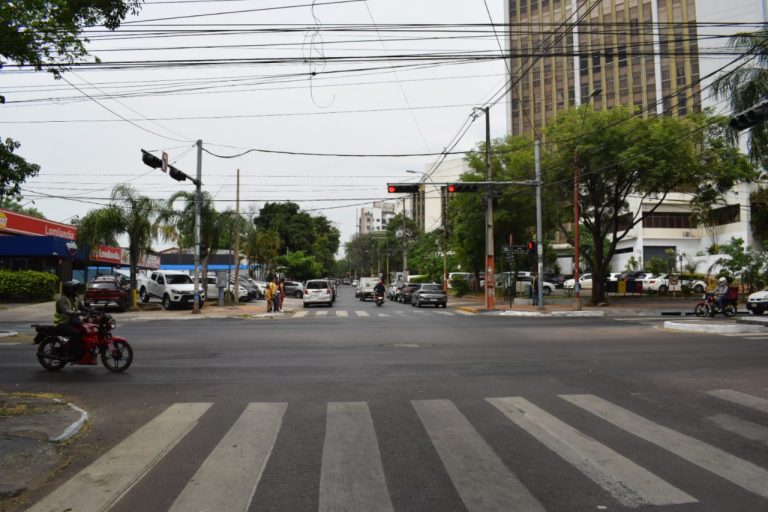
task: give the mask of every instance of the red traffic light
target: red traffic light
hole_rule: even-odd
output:
[[[534,249],[535,247],[535,242],[531,241],[529,241],[527,246],[529,251]]]
[[[449,193],[455,193],[456,191],[456,185],[454,184],[448,184],[447,189]]]
[[[412,193],[419,192],[419,184],[409,183],[388,183],[388,193]]]
[[[460,182],[456,183],[451,183],[447,184],[447,191],[450,193],[473,192],[478,191],[479,187],[478,183],[466,182]]]

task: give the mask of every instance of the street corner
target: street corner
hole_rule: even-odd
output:
[[[767,328],[763,325],[759,325],[744,323],[703,323],[699,321],[665,321],[663,325],[664,329],[672,331],[685,332],[695,332],[719,334],[740,334],[765,333]]]
[[[64,462],[64,452],[62,443],[70,439],[81,431],[87,420],[88,414],[80,408],[53,394],[23,393],[16,392],[12,393],[0,392],[0,465],[3,469],[3,477],[0,483],[0,503],[6,499],[13,499],[42,482]]]

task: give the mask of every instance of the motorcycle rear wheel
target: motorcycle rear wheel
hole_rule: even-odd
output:
[[[131,347],[126,341],[118,340],[112,342],[113,346],[111,350],[107,347],[101,354],[101,359],[103,366],[111,372],[118,373],[125,371],[130,367],[133,359],[133,352]]]
[[[708,315],[709,313],[707,306],[707,304],[703,302],[701,302],[695,306],[695,310],[694,311],[696,316],[699,317],[703,317]]]
[[[42,341],[39,346],[37,352],[37,357],[40,364],[43,368],[49,371],[60,371],[66,364],[68,362],[57,358],[65,357],[67,351],[64,345],[58,337],[49,337]]]

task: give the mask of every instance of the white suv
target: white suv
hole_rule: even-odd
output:
[[[325,279],[317,279],[315,280],[309,280],[304,284],[303,299],[303,307],[307,307],[312,304],[325,304],[329,307],[332,307],[333,303],[333,291],[331,288],[331,283]]]

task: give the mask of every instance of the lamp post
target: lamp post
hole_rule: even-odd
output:
[[[420,174],[430,181],[431,183],[440,194],[441,208],[441,220],[443,235],[442,251],[443,259],[443,289],[447,294],[448,288],[448,278],[447,255],[447,225],[446,212],[444,206],[445,202],[444,193],[445,187],[439,187],[432,179],[428,173],[414,170],[406,170],[407,173],[416,174]]]
[[[574,147],[574,183],[573,198],[574,220],[574,308],[577,312],[581,310],[580,283],[580,236],[579,232],[580,216],[579,205],[580,167],[578,147]],[[602,92],[602,88],[596,88],[591,92],[586,105],[588,105],[591,100]],[[582,113],[582,121],[580,130],[582,132],[586,117],[586,107]]]

